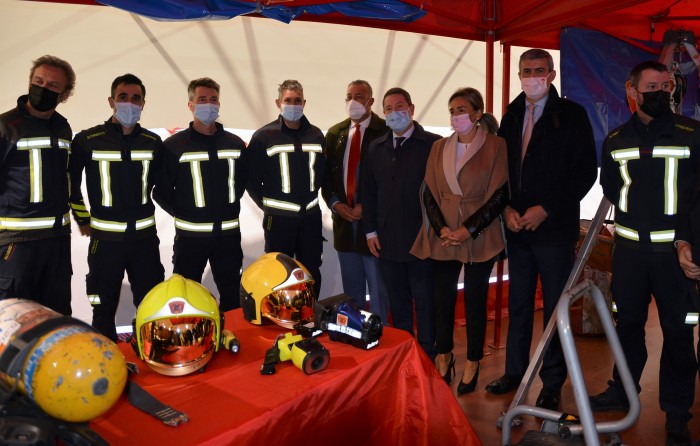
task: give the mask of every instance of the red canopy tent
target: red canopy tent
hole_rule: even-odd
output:
[[[356,17],[350,15],[354,4],[371,3],[373,8],[381,10],[382,2],[378,0],[367,2],[360,0],[339,2],[330,0],[247,0],[231,1],[221,0],[217,2],[206,2],[207,7],[214,4],[220,7],[228,3],[249,4],[254,7],[253,16],[260,15],[254,12],[274,8],[298,8],[311,10],[317,5],[344,4],[344,12],[333,12],[315,15],[301,11],[293,20],[298,20],[378,28],[482,41],[487,42],[486,78],[486,109],[493,110],[494,51],[495,41],[503,45],[503,84],[505,89],[509,87],[511,45],[556,49],[559,45],[559,33],[563,27],[577,27],[597,30],[641,46],[638,41],[662,41],[665,30],[674,29],[690,30],[696,34],[700,17],[700,2],[696,0],[446,0],[401,0],[403,4],[416,7],[422,17],[408,21]],[[42,0],[57,3],[70,3],[100,5],[96,0]],[[123,8],[126,1],[103,1]],[[509,90],[503,92],[504,108],[509,100]],[[177,4],[180,0],[166,0],[163,4]],[[168,17],[159,17],[166,20],[176,20]]]

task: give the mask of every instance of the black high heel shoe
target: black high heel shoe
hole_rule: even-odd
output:
[[[451,351],[450,354],[451,355],[448,367],[444,375],[443,374],[443,378],[446,383],[446,384],[450,385],[456,373],[455,370],[455,359],[454,355]]]
[[[473,392],[476,388],[477,383],[480,369],[480,364],[478,364],[477,369],[474,375],[469,383],[465,383],[461,379],[457,389],[458,395],[462,395]]]

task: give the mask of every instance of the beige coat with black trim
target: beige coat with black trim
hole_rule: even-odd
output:
[[[507,148],[504,139],[487,133],[479,127],[472,143],[468,147],[466,155],[457,164],[457,133],[434,142],[426,167],[425,184],[430,190],[449,228],[454,231],[469,217],[480,209],[508,180]],[[503,232],[499,218],[494,219],[475,239],[471,238],[458,246],[442,247],[442,242],[429,223],[423,206],[424,219],[421,229],[411,250],[411,254],[422,259],[429,257],[436,260],[457,260],[464,263],[489,261],[505,249],[505,245]]]

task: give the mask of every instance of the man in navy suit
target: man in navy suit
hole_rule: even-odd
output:
[[[387,290],[394,327],[413,333],[414,318],[413,311],[415,305],[419,343],[431,359],[435,358],[432,294],[432,260],[421,260],[409,253],[421,226],[422,216],[419,196],[425,173],[425,167],[433,144],[441,136],[425,131],[413,118],[415,107],[407,90],[394,87],[385,92],[382,105],[389,131],[383,136],[373,141],[366,155],[362,179],[363,217],[364,230],[370,252],[379,259],[379,270]]]

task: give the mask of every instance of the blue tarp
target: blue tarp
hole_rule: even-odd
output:
[[[606,34],[600,32],[575,28],[567,28],[562,31],[560,39],[560,55],[562,95],[586,107],[593,128],[599,159],[603,139],[611,131],[628,120],[631,114],[626,98],[625,83],[629,77],[629,71],[638,63],[648,60],[658,60],[658,54],[654,54]],[[700,108],[698,104],[698,70],[684,51],[680,67],[687,80],[688,87],[682,103],[682,114],[700,120]],[[641,42],[647,47],[660,48],[661,44],[657,42]]]
[[[221,0],[162,0],[157,2],[138,0],[98,0],[100,3],[157,20],[166,21],[230,19],[237,16],[256,13],[262,16],[288,23],[302,14],[321,15],[331,13],[340,13],[350,17],[411,22],[422,17],[427,13],[420,8],[410,5],[398,0],[373,0],[334,2],[324,4],[299,7],[289,7],[281,5],[268,6],[249,1]]]

